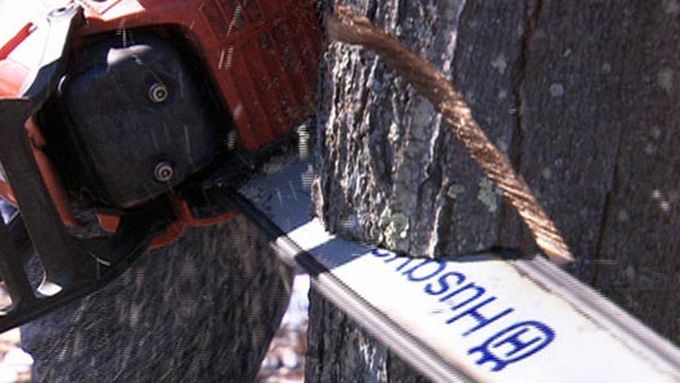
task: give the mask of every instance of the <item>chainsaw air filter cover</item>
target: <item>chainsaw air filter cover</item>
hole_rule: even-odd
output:
[[[199,84],[187,69],[178,50],[165,41],[153,36],[146,35],[133,38],[119,36],[107,39],[80,51],[62,84],[55,103],[65,125],[59,135],[62,155],[70,160],[68,164],[57,164],[59,168],[70,167],[65,171],[78,173],[80,183],[98,203],[118,208],[126,208],[139,204],[167,191],[206,165],[216,153],[218,140],[216,124]]]

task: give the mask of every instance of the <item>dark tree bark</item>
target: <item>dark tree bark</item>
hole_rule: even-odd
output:
[[[506,152],[561,230],[577,259],[571,271],[674,342],[680,341],[678,260],[680,220],[680,136],[672,134],[679,120],[680,6],[677,1],[528,1],[516,2],[349,0],[325,4],[328,12],[341,3],[369,19],[440,68],[467,99],[479,124],[502,151]],[[416,94],[406,82],[383,66],[377,56],[358,48],[332,42],[328,49],[322,79],[319,116],[318,175],[314,191],[317,213],[331,230],[341,235],[424,256],[463,254],[496,246],[519,248],[526,252],[538,251],[518,216],[470,158],[427,100]],[[308,381],[417,381],[417,376],[329,304],[313,294],[307,376]]]

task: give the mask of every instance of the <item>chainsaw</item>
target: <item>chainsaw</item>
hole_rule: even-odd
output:
[[[546,376],[555,381],[677,381],[680,356],[677,348],[584,284],[540,256],[529,256],[510,249],[437,259],[424,259],[347,240],[328,233],[320,219],[311,217],[310,161],[287,162],[274,175],[256,171],[259,165],[295,140],[294,128],[313,113],[319,62],[324,38],[314,0],[77,0],[50,7],[18,4],[14,14],[31,14],[0,25],[0,160],[2,173],[0,210],[5,218],[0,227],[0,274],[12,300],[0,317],[0,332],[19,325],[100,288],[121,274],[146,250],[165,246],[180,236],[184,227],[215,225],[240,212],[265,234],[281,259],[308,272],[314,289],[432,381],[545,381]],[[466,104],[437,70],[406,51],[388,36],[376,32],[366,20],[350,17],[351,31],[327,20],[328,37],[373,47],[388,66],[398,70],[432,101],[451,95],[454,102],[440,104],[441,113],[460,113]],[[555,261],[571,258],[552,225],[540,225],[535,239]],[[541,209],[525,209],[537,201],[523,199],[532,193],[509,193],[528,223],[550,222]],[[485,138],[473,120],[449,118],[461,141]],[[490,177],[512,192],[527,187],[510,166]],[[470,151],[484,171],[499,169],[496,156]],[[426,68],[432,81],[412,78]],[[32,273],[37,260],[43,276]],[[390,49],[398,53],[390,60]]]
[[[2,166],[0,193],[8,217],[0,227],[0,273],[11,299],[0,318],[0,332],[18,326],[105,285],[129,267],[144,251],[165,246],[180,236],[184,227],[215,225],[233,217],[233,208],[220,197],[226,187],[233,187],[268,155],[295,140],[293,128],[313,114],[322,32],[313,1],[193,0],[82,0],[60,3],[53,7],[16,1],[13,21],[0,27],[0,162]],[[38,259],[44,273],[38,283],[26,272],[32,259]]]

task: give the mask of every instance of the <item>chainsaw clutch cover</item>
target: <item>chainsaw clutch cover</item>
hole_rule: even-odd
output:
[[[179,52],[170,43],[155,36],[141,34],[130,37],[111,36],[81,51],[62,81],[53,103],[50,121],[56,120],[61,123],[48,126],[52,157],[65,158],[67,161],[54,161],[63,168],[60,173],[78,176],[75,184],[86,190],[97,204],[117,208],[128,208],[140,204],[168,191],[205,166],[215,155],[218,145],[216,119],[201,93],[200,85],[190,73]]]

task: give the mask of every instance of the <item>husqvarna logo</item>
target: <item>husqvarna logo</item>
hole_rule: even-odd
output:
[[[394,270],[411,283],[420,285],[425,296],[436,301],[442,308],[437,315],[443,316],[443,324],[457,330],[463,340],[470,339],[468,354],[473,357],[477,365],[487,365],[491,372],[499,372],[509,365],[523,360],[542,350],[554,341],[556,335],[554,330],[546,324],[536,320],[526,320],[518,310],[506,301],[499,298],[482,283],[461,270],[456,270],[454,265],[440,260],[412,258],[384,250],[375,249],[370,252],[385,264],[395,265]]]
[[[494,335],[479,346],[469,350],[467,354],[480,353],[481,357],[477,362],[478,365],[489,363],[493,363],[492,371],[499,371],[506,367],[508,364],[516,362],[528,357],[546,347],[554,338],[554,331],[543,323],[535,321],[526,321],[524,322],[516,323]]]

